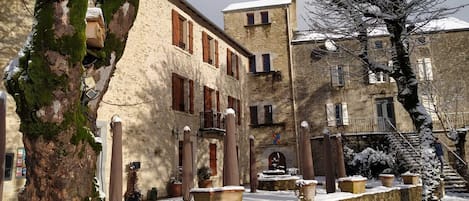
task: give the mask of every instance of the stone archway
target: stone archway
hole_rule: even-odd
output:
[[[272,152],[274,153],[270,154],[268,160],[269,164],[268,166],[269,170],[275,170],[277,169],[286,171],[286,159],[283,153],[279,152]]]

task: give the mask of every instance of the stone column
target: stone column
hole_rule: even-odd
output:
[[[193,164],[190,135],[191,128],[185,125],[184,130],[183,146],[182,165],[182,186],[183,200],[186,201],[190,201],[190,189],[191,189],[193,185],[193,181],[192,162]]]
[[[224,157],[223,172],[224,186],[239,186],[239,175],[237,155],[236,146],[236,138],[235,133],[236,129],[235,116],[235,112],[232,108],[228,108],[226,112],[226,129],[225,144],[226,146],[224,150]]]
[[[344,154],[342,140],[341,134],[338,134],[336,138],[337,156],[337,162],[338,168],[337,166],[338,172],[338,176],[339,178],[346,177],[346,172],[344,158]]]
[[[6,104],[7,98],[5,93],[1,91],[0,92],[0,157],[0,170],[1,174],[0,175],[0,198],[2,198],[3,194],[3,190],[5,166],[4,161],[5,163],[6,135]]]
[[[111,165],[110,181],[109,188],[109,200],[116,201],[122,201],[123,197],[122,181],[123,181],[122,175],[123,173],[123,167],[122,144],[122,123],[120,117],[116,115],[112,117],[112,122],[111,126],[113,138],[112,148]]]
[[[251,135],[249,138],[250,140],[250,183],[251,193],[255,193],[257,190],[257,175],[256,160],[255,149],[254,140],[255,140],[254,136]]]
[[[333,193],[336,191],[335,178],[335,170],[333,162],[333,157],[330,139],[330,135],[329,130],[325,129],[323,132],[324,136],[324,144],[323,142],[325,156],[326,170],[326,192],[329,193]]]
[[[314,180],[314,169],[312,155],[311,144],[310,139],[308,133],[309,124],[305,121],[303,121],[302,123],[301,121],[302,151],[303,151],[302,156],[302,163],[301,167],[303,167],[303,179],[306,180]]]

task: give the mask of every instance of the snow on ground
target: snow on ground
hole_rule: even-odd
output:
[[[294,191],[269,191],[257,190],[257,193],[250,193],[250,189],[247,187],[243,195],[243,201],[298,201]],[[332,201],[355,197],[359,195],[356,194],[349,193],[343,192],[338,192],[331,194],[327,194],[324,184],[325,178],[323,177],[315,177],[318,181],[319,185],[316,190],[316,194],[315,201]],[[400,185],[401,181],[395,181],[393,188],[389,188],[381,186],[381,182],[378,180],[368,180],[367,183],[367,193],[371,193],[388,191],[394,188],[404,188],[409,186],[404,185]],[[441,201],[469,201],[469,194],[448,193]],[[182,197],[177,197],[176,198],[172,198],[160,199],[166,201],[182,201]],[[338,187],[336,191],[340,191]]]

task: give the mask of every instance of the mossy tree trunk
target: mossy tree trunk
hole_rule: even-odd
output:
[[[129,31],[135,19],[138,7],[138,0],[124,0],[106,1],[100,5],[104,13],[107,27],[105,48],[98,50],[91,50],[103,56],[91,67],[93,72],[106,67],[109,72],[107,76],[100,77],[96,82],[104,82],[97,101],[93,106],[83,99],[82,84],[82,79],[85,69],[82,65],[82,61],[87,53],[85,30],[85,17],[89,0],[58,0],[54,1],[42,0],[36,0],[34,15],[36,22],[33,26],[33,31],[24,48],[20,53],[20,57],[11,63],[7,72],[5,84],[8,91],[14,98],[17,106],[17,113],[21,120],[20,130],[23,134],[23,140],[26,152],[27,179],[25,189],[19,195],[19,201],[72,200],[98,200],[94,182],[97,155],[102,147],[94,139],[97,105],[105,92],[116,63],[121,58]]]

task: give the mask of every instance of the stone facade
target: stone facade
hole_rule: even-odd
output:
[[[252,8],[224,9],[224,23],[226,33],[235,39],[252,52],[251,64],[247,78],[246,88],[249,94],[247,98],[248,106],[245,121],[250,123],[248,133],[256,138],[257,167],[259,172],[271,168],[273,153],[283,154],[286,162],[286,168],[297,168],[297,136],[295,119],[293,111],[292,86],[291,74],[290,45],[292,31],[296,26],[296,4],[293,0],[291,4],[279,5],[269,5]],[[265,68],[265,55],[269,56],[268,61],[270,68]],[[252,22],[248,23],[250,14],[253,18]],[[261,17],[267,13],[267,20]],[[257,107],[257,112],[253,111],[252,107]],[[271,121],[268,113],[271,113]]]
[[[292,51],[294,71],[295,100],[297,104],[296,110],[298,119],[306,119],[311,125],[311,134],[313,138],[313,152],[323,152],[320,140],[326,127],[332,134],[339,133],[343,134],[345,139],[349,136],[379,135],[395,130],[384,118],[388,118],[398,131],[403,133],[416,131],[408,114],[397,100],[397,87],[393,80],[385,76],[371,75],[375,79],[370,79],[370,73],[363,69],[358,59],[345,51],[330,52],[325,49],[325,40],[300,40],[308,32],[297,32]],[[442,125],[435,113],[432,105],[436,102],[436,108],[446,115],[452,126],[457,129],[468,125],[469,121],[463,122],[469,111],[468,104],[464,100],[468,97],[465,78],[467,65],[467,50],[469,29],[437,31],[414,36],[411,42],[411,62],[420,82],[419,92],[424,105],[426,106],[434,121],[434,130],[454,152],[456,149],[453,141],[447,139],[442,130]],[[386,36],[376,36],[370,40],[370,56],[379,63],[390,65],[391,56],[388,50],[390,42]],[[337,40],[337,45],[353,51],[358,49],[358,43],[354,40]],[[316,154],[314,162],[319,175],[323,173],[322,164],[322,154]],[[431,65],[431,80],[421,76],[429,76],[419,70],[421,65]],[[435,101],[430,103],[425,102],[426,93],[435,95]],[[466,151],[459,151],[461,155],[467,157]],[[457,122],[454,114],[458,113]],[[465,139],[465,133],[461,137]]]

